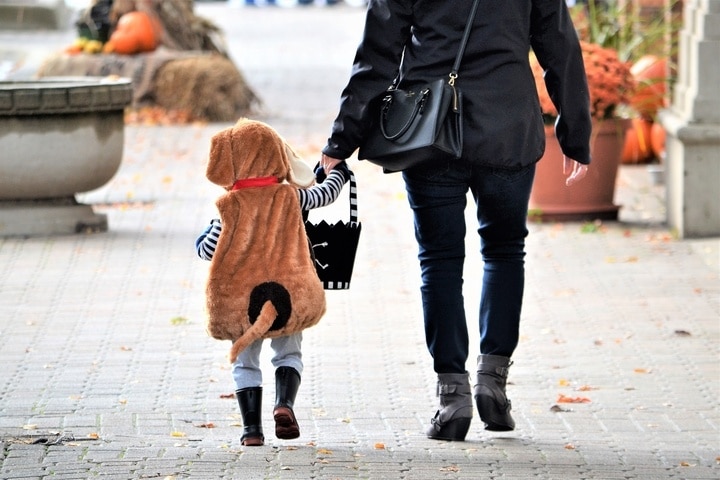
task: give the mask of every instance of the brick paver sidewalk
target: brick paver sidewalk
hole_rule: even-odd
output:
[[[399,175],[384,175],[361,161],[352,164],[358,178],[362,236],[351,290],[328,292],[328,315],[304,335],[306,368],[296,407],[302,433],[298,440],[280,441],[271,434],[272,372],[266,357],[265,448],[250,448],[239,445],[241,427],[226,355],[228,344],[207,338],[203,323],[203,290],[207,264],[194,257],[193,240],[214,213],[213,201],[220,192],[202,176],[210,137],[224,124],[168,127],[127,126],[124,165],[108,186],[80,197],[108,216],[109,233],[0,241],[0,479],[66,478],[333,479],[712,479],[720,477],[720,362],[720,298],[718,240],[676,241],[663,224],[662,187],[652,185],[643,167],[623,167],[619,181],[621,221],[590,228],[579,223],[532,225],[528,246],[528,281],[521,342],[509,378],[517,431],[499,434],[484,432],[477,416],[465,443],[428,441],[422,431],[435,410],[434,376],[423,338],[412,222]],[[313,161],[328,129],[361,26],[362,12],[349,7],[294,9],[234,9],[222,3],[200,3],[197,8],[225,28],[235,60],[267,104],[262,118],[274,125]],[[469,234],[466,291],[469,317],[473,318],[479,294],[477,239]],[[318,215],[338,219],[347,213],[342,201]],[[472,323],[472,358],[477,354],[477,331]]]

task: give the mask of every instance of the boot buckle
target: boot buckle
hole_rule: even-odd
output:
[[[436,395],[439,396],[447,395],[451,394],[456,393],[457,389],[457,385],[452,385],[437,383]]]

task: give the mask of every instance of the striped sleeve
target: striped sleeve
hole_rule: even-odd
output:
[[[213,219],[205,230],[196,240],[196,251],[199,257],[204,260],[212,260],[217,245],[218,239],[222,229],[222,225],[220,219]]]
[[[299,189],[300,205],[303,210],[308,210],[329,205],[335,201],[339,195],[345,182],[345,179],[342,173],[336,170],[331,170],[326,179],[321,183],[306,189]]]

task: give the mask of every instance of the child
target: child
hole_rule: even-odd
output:
[[[272,363],[275,368],[276,397],[273,412],[276,436],[281,439],[293,439],[299,437],[299,428],[293,409],[295,398],[300,384],[303,367],[301,350],[302,332],[298,331],[271,338],[270,345],[273,351]],[[244,425],[241,444],[247,446],[260,446],[264,444],[264,438],[261,419],[262,393],[262,375],[259,359],[264,338],[254,340],[238,353],[233,363],[232,375],[236,386],[236,393]],[[326,175],[320,168],[315,173],[323,183],[296,189],[303,218],[309,209],[329,205],[337,198],[345,182],[349,180],[350,174],[344,161]],[[298,159],[287,145],[270,127],[259,122],[242,120],[232,129],[233,142],[241,145],[242,156],[247,154],[247,145],[254,143],[257,136],[282,141],[287,154],[291,156],[289,178],[294,184],[302,184],[301,178],[307,178],[306,172],[298,171],[306,167],[312,183],[312,174],[307,166]],[[224,232],[222,220],[214,218],[196,241],[196,252],[201,259],[212,260],[224,234],[234,238],[243,232]],[[269,177],[264,176],[260,178],[240,179],[232,178],[233,187],[224,187],[231,192],[236,190],[241,183],[246,188],[264,189]],[[249,161],[267,163],[274,161],[272,157],[274,150],[262,147],[263,155],[251,155]],[[239,215],[255,215],[252,208],[245,207]],[[269,225],[251,224],[252,228],[264,231]],[[275,323],[282,314],[282,308],[276,308]],[[268,205],[257,205],[258,209],[268,208]],[[233,149],[233,155],[238,156],[237,151]],[[232,339],[236,344],[241,340]],[[238,172],[237,166],[232,172]],[[260,238],[266,237],[261,232]]]

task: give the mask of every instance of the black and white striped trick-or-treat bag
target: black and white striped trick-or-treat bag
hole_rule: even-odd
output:
[[[326,290],[340,290],[349,288],[361,229],[361,225],[358,221],[357,196],[357,186],[354,174],[351,170],[349,185],[350,222],[340,221],[334,224],[328,224],[324,219],[316,224],[309,221],[305,222],[306,231],[310,241],[318,275]]]

